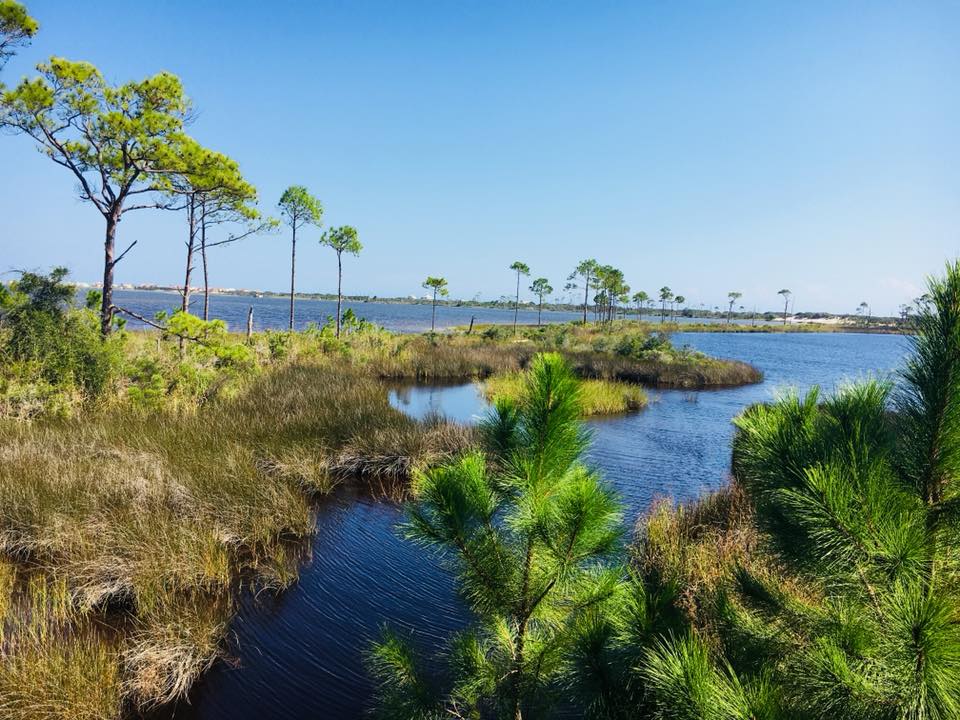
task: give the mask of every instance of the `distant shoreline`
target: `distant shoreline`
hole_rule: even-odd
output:
[[[409,305],[431,305],[433,301],[428,298],[398,297],[381,297],[373,295],[343,295],[343,302]],[[285,299],[289,298],[289,293],[270,291],[234,289],[211,291],[211,296],[228,297]],[[513,304],[499,301],[489,301],[450,299],[437,299],[436,303],[438,307],[479,307],[495,309],[513,309]],[[116,287],[114,292],[153,292],[180,296],[180,289],[176,287],[158,286],[138,286],[134,287]],[[582,312],[582,305],[571,305],[551,303],[544,303],[542,310],[546,312]],[[311,293],[295,292],[295,299],[302,300],[337,301],[337,295],[326,293]],[[537,304],[521,301],[518,309],[537,312]],[[79,290],[95,290],[100,288],[90,285],[77,286]],[[202,289],[192,288],[191,295],[202,294]]]

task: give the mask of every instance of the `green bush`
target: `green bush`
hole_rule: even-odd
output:
[[[505,340],[513,336],[513,330],[510,326],[502,325],[492,325],[482,331],[482,337],[487,340],[492,340],[496,341]]]
[[[127,390],[127,396],[135,406],[144,409],[157,409],[179,405],[195,406],[227,390],[231,391],[239,387],[238,381],[254,373],[258,367],[256,351],[253,347],[228,334],[224,322],[220,320],[205,321],[180,310],[168,316],[165,312],[157,313],[156,320],[164,326],[160,339],[167,342],[157,342],[157,351],[135,356],[126,369],[126,377],[130,384]]]
[[[160,409],[168,392],[168,384],[164,376],[163,369],[158,359],[154,357],[139,357],[132,364],[126,373],[132,385],[128,389],[128,396],[134,406],[141,409]]]
[[[55,387],[77,387],[90,397],[100,395],[119,368],[122,336],[105,340],[100,336],[98,319],[92,311],[71,307],[75,289],[64,282],[67,270],[57,267],[48,276],[26,272],[0,295],[0,351],[4,366],[8,371],[15,366],[24,379],[32,377]]]
[[[282,331],[266,330],[266,336],[267,344],[271,360],[276,361],[284,359],[288,355],[293,339],[293,331]]]
[[[668,351],[672,348],[669,336],[663,333],[653,333],[648,335],[643,333],[634,333],[624,335],[618,339],[613,348],[613,352],[620,356],[640,359],[657,352]]]

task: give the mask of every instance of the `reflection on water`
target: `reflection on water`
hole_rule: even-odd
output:
[[[423,419],[435,415],[440,415],[457,422],[471,424],[477,422],[486,411],[487,405],[478,383],[469,383],[444,386],[404,385],[389,390],[389,398],[391,405],[418,419]]]
[[[310,557],[294,587],[278,596],[268,592],[243,597],[231,631],[230,648],[234,661],[220,664],[199,683],[190,702],[162,714],[179,718],[220,718],[233,720],[275,718],[359,718],[370,689],[363,662],[364,653],[385,622],[403,632],[415,632],[414,641],[425,652],[465,626],[469,613],[456,596],[451,578],[441,568],[438,558],[399,538],[396,527],[401,514],[396,504],[378,501],[359,491],[343,490],[319,506],[317,532]]]
[[[279,597],[245,598],[233,628],[235,664],[219,663],[192,695],[192,705],[177,708],[175,717],[232,720],[263,718],[326,718],[337,720],[362,717],[372,689],[363,669],[363,652],[382,623],[415,630],[421,647],[434,647],[466,622],[466,613],[435,556],[403,540],[394,527],[401,518],[398,506],[343,493],[321,506],[311,560],[294,588]],[[659,495],[685,500],[721,484],[729,472],[732,419],[747,405],[772,398],[776,392],[792,387],[802,391],[817,383],[827,390],[870,373],[889,374],[907,351],[903,338],[896,336],[842,334],[741,335],[729,334],[679,334],[674,340],[711,354],[748,361],[763,370],[766,380],[759,385],[708,391],[652,391],[650,405],[641,413],[589,421],[593,436],[589,459],[621,495],[628,524]],[[464,422],[474,421],[485,405],[474,384],[438,388],[408,387],[391,393],[393,405],[417,417],[438,411]]]

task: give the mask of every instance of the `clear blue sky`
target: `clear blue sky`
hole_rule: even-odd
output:
[[[692,303],[722,304],[728,290],[739,290],[745,307],[776,308],[781,286],[794,290],[797,310],[851,311],[862,299],[884,314],[919,293],[924,277],[960,252],[960,4],[917,2],[470,2],[79,2],[30,0],[27,5],[43,26],[34,44],[8,64],[3,77],[9,85],[50,54],[92,61],[113,81],[133,80],[165,68],[181,76],[198,112],[191,131],[200,141],[237,159],[270,213],[288,184],[306,184],[325,203],[325,224],[355,224],[366,247],[361,257],[346,262],[345,291],[386,295],[416,294],[426,274],[447,276],[453,297],[496,297],[513,291],[509,263],[520,258],[559,288],[576,261],[591,256],[623,268],[634,291],[669,285]],[[36,154],[27,138],[0,136],[0,270],[67,264],[77,280],[97,280],[101,271],[102,220],[94,208],[78,203],[69,173]],[[142,211],[122,221],[118,245],[140,242],[118,269],[118,282],[176,283],[181,278],[183,217]],[[289,238],[285,234],[215,251],[213,284],[284,290],[289,280]],[[313,230],[298,247],[299,288],[310,292],[335,290],[334,254],[317,246]]]

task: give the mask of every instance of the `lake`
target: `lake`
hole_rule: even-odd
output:
[[[217,664],[191,695],[191,702],[165,712],[165,716],[201,720],[311,717],[338,720],[362,718],[372,692],[363,664],[363,653],[385,622],[402,630],[417,629],[416,640],[423,649],[434,648],[468,621],[468,614],[455,595],[453,583],[435,557],[401,538],[394,529],[402,514],[396,504],[380,502],[353,491],[341,491],[323,503],[318,511],[318,531],[297,585],[278,596],[244,597],[231,630],[230,653],[235,662]],[[902,336],[853,334],[742,334],[676,333],[673,340],[713,355],[749,361],[765,373],[764,383],[740,388],[697,391],[651,390],[649,408],[637,414],[589,421],[593,437],[590,461],[614,487],[624,502],[627,521],[631,525],[656,496],[690,499],[721,484],[728,478],[733,417],[749,404],[770,399],[790,388],[804,391],[817,384],[830,391],[844,383],[871,375],[889,376],[907,352],[907,342]],[[416,387],[392,391],[393,405],[417,417],[436,409],[465,422],[473,421],[485,406],[473,385],[440,388]]]
[[[254,329],[258,331],[269,329],[287,329],[289,322],[289,299],[282,297],[253,297],[216,294],[210,298],[210,318],[224,320],[232,331],[245,332],[248,308],[254,308]],[[360,302],[344,300],[343,309],[351,308],[356,315],[378,325],[397,332],[426,332],[431,328],[431,304]],[[469,325],[473,317],[477,324],[511,324],[515,314],[512,308],[437,306],[435,328],[440,329]],[[156,312],[179,309],[182,297],[175,292],[132,290],[115,290],[113,303],[152,320]],[[310,323],[324,324],[329,316],[336,316],[336,300],[296,299],[295,327],[302,330]],[[583,318],[580,312],[543,310],[542,317],[544,323],[566,322]],[[521,306],[517,317],[520,324],[537,324],[536,308]],[[202,294],[192,294],[190,311],[202,316]],[[723,322],[718,319],[696,319],[679,317],[678,322]],[[128,317],[130,327],[145,327],[141,322]],[[644,318],[653,317],[650,312],[645,311]],[[768,324],[759,319],[756,324]],[[628,317],[634,317],[632,309]]]

